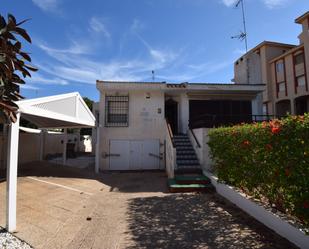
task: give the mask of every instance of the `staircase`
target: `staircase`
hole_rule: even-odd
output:
[[[174,179],[169,179],[169,186],[170,192],[202,192],[211,191],[215,188],[211,185],[210,179],[203,175],[201,166],[198,159],[194,149],[188,136],[184,134],[177,134],[179,135],[174,135],[173,140],[174,145],[176,148],[176,160],[177,166],[175,171],[175,175]]]

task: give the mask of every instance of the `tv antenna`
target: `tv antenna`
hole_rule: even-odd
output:
[[[241,41],[245,41],[246,52],[248,51],[247,34],[246,26],[246,22],[244,6],[244,0],[238,0],[235,5],[235,8],[239,8],[237,7],[241,6],[242,13],[243,27],[243,31],[239,31],[241,32],[237,35],[230,37],[233,39],[237,39]]]

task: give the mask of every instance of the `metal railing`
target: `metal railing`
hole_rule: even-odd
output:
[[[193,130],[194,129],[189,128],[189,130],[191,133],[195,141],[195,143],[196,143],[198,148],[201,148],[201,146]]]
[[[206,114],[208,115],[202,115],[194,117],[189,120],[189,127],[190,129],[203,128],[211,128],[223,126],[229,126],[244,123],[251,123],[256,122],[269,121],[275,118],[279,118],[279,117],[272,115],[210,115]]]

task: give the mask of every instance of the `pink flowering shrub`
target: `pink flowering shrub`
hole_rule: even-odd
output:
[[[309,229],[309,114],[302,116],[290,116],[284,119],[267,122],[251,124],[244,124],[231,127],[225,127],[213,129],[209,132],[210,139],[209,144],[212,157],[216,163],[215,169],[217,173],[219,180],[228,184],[239,188],[248,194],[267,202],[281,211],[296,217]]]

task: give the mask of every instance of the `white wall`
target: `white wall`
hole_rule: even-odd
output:
[[[84,135],[82,136],[81,137],[79,143],[79,150],[77,151],[88,152],[92,152],[92,136],[88,135]]]
[[[129,123],[128,127],[105,127],[105,93],[101,93],[99,106],[100,114],[100,122],[101,126],[100,131],[100,138],[99,161],[100,169],[107,170],[109,169],[109,157],[105,156],[109,153],[109,143],[111,139],[134,140],[143,140],[156,139],[160,140],[160,152],[162,156],[164,153],[165,125],[164,102],[165,104],[164,93],[161,91],[151,91],[136,90],[129,92],[118,92],[118,96],[125,95],[129,95]],[[164,161],[163,158],[160,162],[160,168],[165,168]],[[115,95],[115,92],[107,92],[107,95]],[[146,99],[146,93],[150,93],[150,98]],[[159,108],[162,113],[157,113]]]
[[[199,148],[194,139],[191,133],[189,133],[189,136],[195,150],[200,163],[204,171],[205,170],[211,170],[213,166],[213,162],[211,158],[210,157],[210,149],[207,143],[208,143],[209,139],[208,133],[210,129],[211,128],[197,128],[199,129],[194,129],[193,131],[201,147]]]

